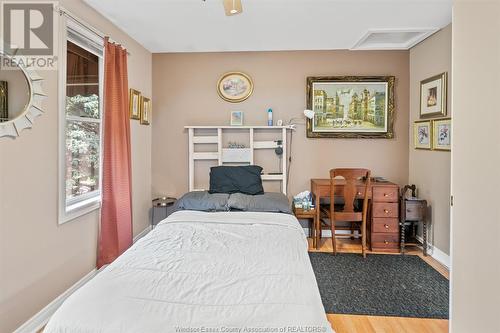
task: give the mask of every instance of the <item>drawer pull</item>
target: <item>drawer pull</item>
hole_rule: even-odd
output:
[[[357,193],[358,197],[359,196],[363,194],[360,192]]]
[[[389,229],[389,225],[388,224],[384,224],[385,229]]]
[[[384,213],[387,214],[390,212],[389,210],[385,209],[384,208]]]
[[[384,244],[386,244],[386,245],[390,243],[386,240],[384,240]]]
[[[385,193],[384,192],[384,197],[389,197],[389,194]]]

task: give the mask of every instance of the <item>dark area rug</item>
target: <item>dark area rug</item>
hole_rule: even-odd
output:
[[[382,255],[368,254],[366,258],[356,254],[347,254],[311,253],[309,255],[316,276],[323,304],[327,313],[428,318],[448,319],[449,311],[449,281],[419,257],[411,255]]]

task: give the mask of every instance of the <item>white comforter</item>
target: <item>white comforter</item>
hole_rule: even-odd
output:
[[[327,321],[315,278],[307,252],[307,241],[303,231],[295,217],[286,214],[237,212],[209,213],[189,211],[179,211],[163,221],[151,232],[140,240],[87,284],[69,297],[53,316],[43,333],[68,332],[135,332],[140,333],[159,332],[333,332]]]

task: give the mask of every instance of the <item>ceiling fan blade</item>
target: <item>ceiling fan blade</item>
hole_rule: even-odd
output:
[[[241,0],[223,0],[224,7],[226,16],[230,16],[239,14],[243,12]]]

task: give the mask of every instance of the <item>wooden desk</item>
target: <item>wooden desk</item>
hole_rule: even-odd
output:
[[[367,227],[368,233],[367,241],[372,251],[383,252],[399,252],[399,186],[391,182],[378,182],[372,181],[368,193],[369,202]],[[315,241],[317,250],[320,244],[319,238],[321,231],[320,209],[318,205],[321,198],[330,198],[330,179],[311,179],[311,191],[316,204],[316,228],[315,232],[316,242]],[[343,188],[345,180],[339,179],[335,181],[335,195],[342,196]],[[356,198],[363,199],[364,187],[364,182],[359,180],[357,186],[358,190]]]

